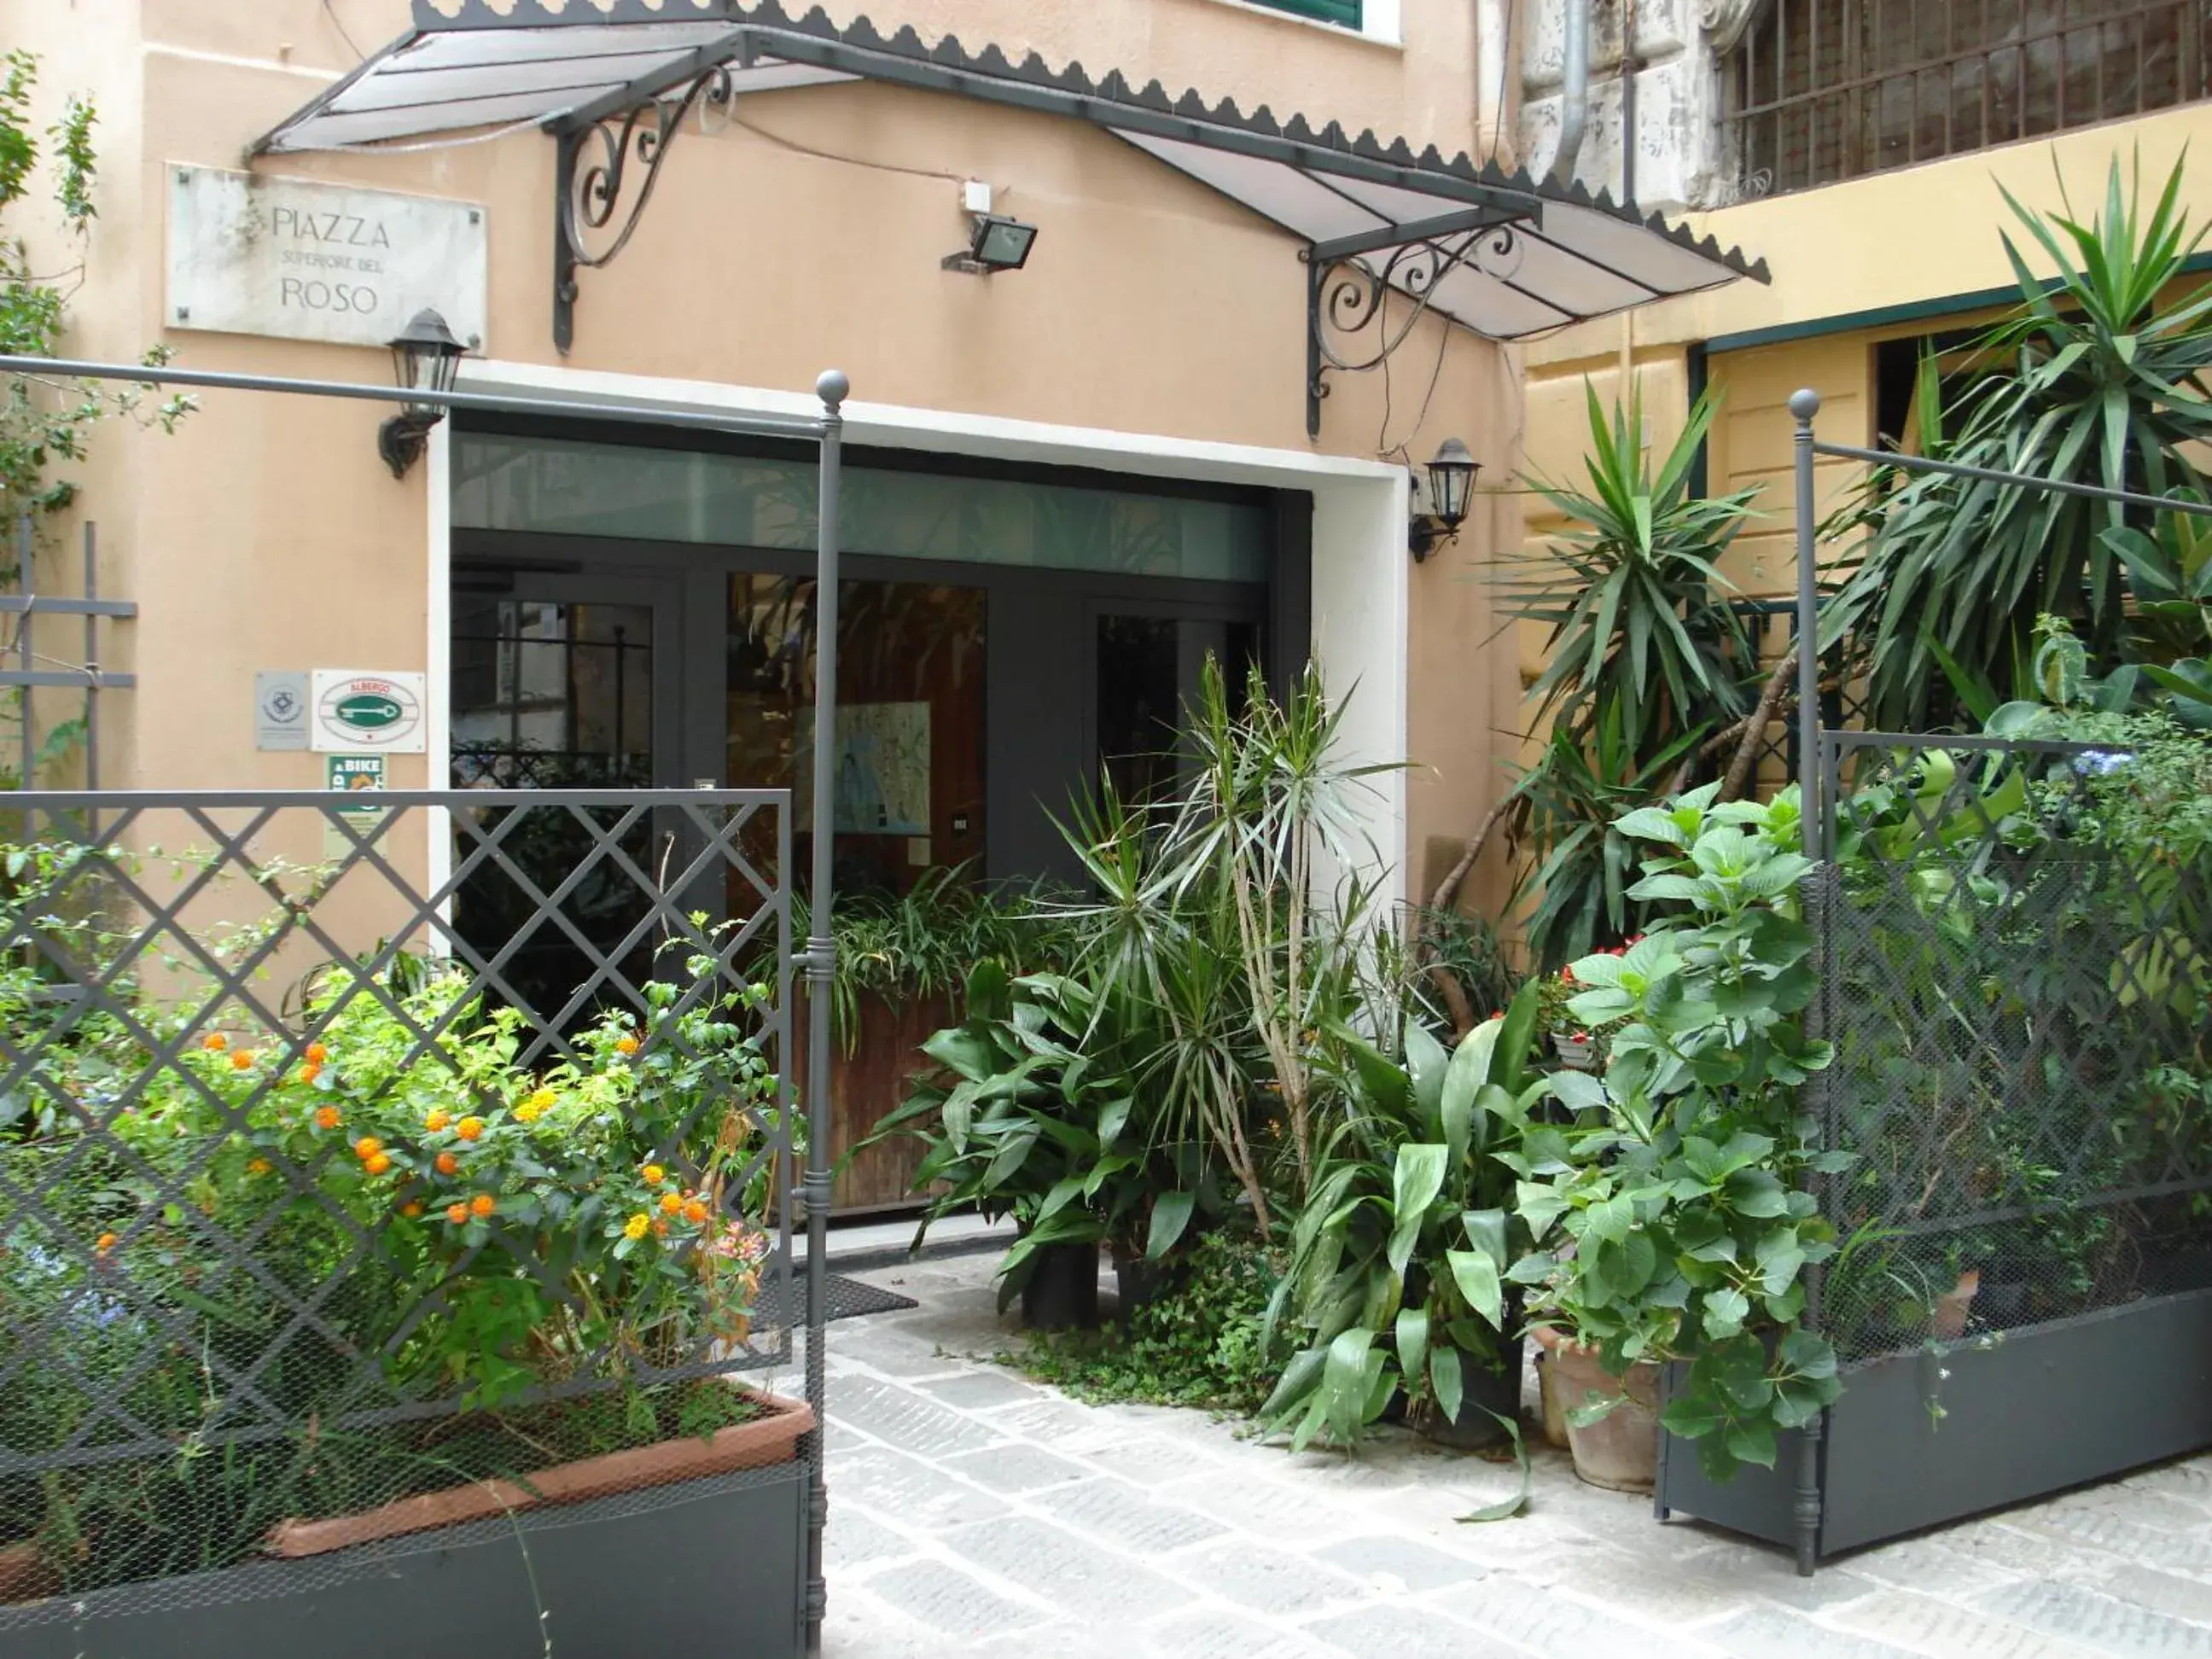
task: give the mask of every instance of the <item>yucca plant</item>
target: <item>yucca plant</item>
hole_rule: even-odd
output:
[[[2040,276],[2010,234],[2002,239],[2021,294],[2017,311],[1969,348],[1990,365],[1944,410],[1946,459],[2050,480],[2156,495],[2204,492],[2206,481],[2185,448],[2212,438],[2212,407],[2198,379],[2212,363],[2212,290],[2176,294],[2175,283],[2205,238],[2178,204],[2184,168],[2178,161],[2148,210],[2142,202],[2140,161],[2125,188],[2117,159],[2110,167],[2101,213],[2083,224],[2060,188],[2063,213],[2043,215],[2004,195],[2027,239],[2055,274]],[[1966,675],[2011,684],[2030,654],[2036,617],[2046,611],[2074,619],[2094,659],[2109,665],[2126,658],[2131,607],[2128,574],[2145,543],[2113,532],[2152,532],[2157,514],[2026,486],[1923,473],[1905,483],[1876,478],[1871,533],[1837,608],[1856,628],[1868,665],[1870,724],[1893,730],[1918,730],[1948,713],[1945,655]]]
[[[1531,964],[1545,974],[1628,934],[1635,908],[1627,892],[1634,879],[1636,849],[1618,829],[1616,820],[1636,807],[1656,804],[1709,729],[1702,725],[1680,735],[1648,759],[1639,760],[1627,741],[1619,711],[1608,706],[1586,738],[1557,728],[1540,761],[1519,781],[1514,842],[1527,856],[1511,902],[1528,905],[1522,925]]]
[[[1537,722],[1579,733],[1589,731],[1606,710],[1632,756],[1644,757],[1699,722],[1747,713],[1747,683],[1756,672],[1755,649],[1741,621],[1727,602],[1731,588],[1717,563],[1748,515],[1753,490],[1708,498],[1692,493],[1691,471],[1718,406],[1710,392],[1698,398],[1679,438],[1657,464],[1644,441],[1640,392],[1607,411],[1586,382],[1589,444],[1583,479],[1572,483],[1531,478],[1531,488],[1577,526],[1504,558],[1492,580],[1506,618],[1546,625],[1547,665],[1529,691]]]
[[[2126,653],[2131,661],[2115,674],[2139,666],[2141,684],[2164,694],[2179,722],[2198,730],[2212,729],[2212,519],[2177,511],[2160,514],[2154,534],[2130,526],[2106,530],[2104,544],[2124,564],[2130,596]]]

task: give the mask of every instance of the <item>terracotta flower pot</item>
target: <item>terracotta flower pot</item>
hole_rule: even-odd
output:
[[[1565,1408],[1553,1377],[1548,1349],[1540,1346],[1534,1360],[1538,1386],[1542,1432],[1547,1442],[1557,1449],[1571,1449]]]
[[[61,1589],[60,1580],[43,1557],[35,1540],[23,1540],[0,1547],[0,1606],[40,1600],[55,1594]]]
[[[622,1492],[788,1462],[796,1456],[796,1442],[814,1426],[813,1411],[803,1402],[757,1393],[763,1413],[750,1421],[721,1429],[708,1438],[685,1437],[554,1466],[529,1474],[526,1486],[520,1480],[491,1480],[416,1495],[357,1514],[319,1519],[291,1518],[277,1522],[266,1540],[270,1553],[288,1558],[311,1556],[393,1536],[484,1519],[543,1505],[573,1503]]]
[[[1657,1446],[1659,1368],[1649,1361],[1632,1365],[1626,1376],[1617,1378],[1604,1370],[1596,1350],[1582,1346],[1556,1330],[1540,1329],[1535,1334],[1547,1351],[1551,1380],[1566,1419],[1565,1430],[1577,1477],[1588,1483],[1611,1490],[1648,1492],[1655,1486]],[[1573,1422],[1571,1413],[1593,1400],[1620,1399],[1601,1419],[1583,1426]]]

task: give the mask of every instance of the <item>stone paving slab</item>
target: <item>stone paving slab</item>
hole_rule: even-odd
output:
[[[1513,1491],[1513,1468],[1443,1452],[1400,1431],[1385,1431],[1355,1460],[1325,1452],[1292,1455],[1205,1413],[1131,1406],[1086,1407],[988,1362],[1014,1334],[995,1314],[989,1255],[860,1275],[921,1299],[921,1308],[840,1322],[829,1332],[829,1659],[1573,1659],[1619,1654],[1638,1659],[2212,1659],[2212,1455],[2185,1461],[1850,1556],[1800,1580],[1788,1555],[1692,1521],[1655,1522],[1648,1501],[1581,1486],[1564,1454],[1537,1448],[1529,1512],[1510,1522],[1470,1525],[1459,1517]]]

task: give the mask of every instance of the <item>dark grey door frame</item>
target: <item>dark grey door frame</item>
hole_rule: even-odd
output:
[[[1044,813],[1064,817],[1069,803],[1036,792],[1073,785],[1096,775],[1096,618],[1101,615],[1144,615],[1249,623],[1258,627],[1271,684],[1281,694],[1304,663],[1310,637],[1310,497],[1285,496],[1279,518],[1274,580],[1262,585],[1042,567],[843,554],[842,577],[982,588],[986,596],[985,872],[992,878],[1077,877]],[[677,680],[681,763],[673,783],[724,778],[727,690],[722,678],[729,577],[744,573],[812,577],[814,557],[808,550],[544,532],[456,528],[452,536],[456,574],[512,570],[520,584],[535,569],[582,573],[629,585],[665,580],[679,588],[680,653],[669,657]],[[702,693],[697,664],[709,665],[714,684]],[[1030,777],[1015,776],[1008,758],[1027,763]],[[1080,640],[1052,639],[1054,629],[1080,632]]]

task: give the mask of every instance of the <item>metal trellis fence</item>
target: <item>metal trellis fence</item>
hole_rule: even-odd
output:
[[[2069,743],[1831,732],[1822,738],[1828,800],[1822,927],[1823,1015],[1838,1057],[1824,1084],[1826,1143],[1853,1156],[1849,1170],[1827,1177],[1823,1202],[1846,1249],[1826,1276],[1823,1322],[1846,1364],[1936,1343],[2001,1340],[2006,1333],[2142,1299],[2212,1287],[2212,855],[2167,845],[2161,826],[2178,805],[2138,753]]]
[[[583,1513],[629,1515],[780,1481],[793,1489],[779,1559],[802,1562],[819,1514],[818,1370],[803,1406],[758,1385],[794,1357],[793,1309],[818,1353],[821,1309],[793,1294],[790,805],[786,791],[478,790],[338,797],[313,793],[37,794],[9,798],[0,869],[0,1629],[27,1643],[40,1626],[313,1591],[395,1572],[395,1562],[484,1539],[524,1557]],[[531,1578],[548,1639],[576,1638],[575,1588]],[[787,1566],[766,1624],[802,1631],[810,1586]]]

